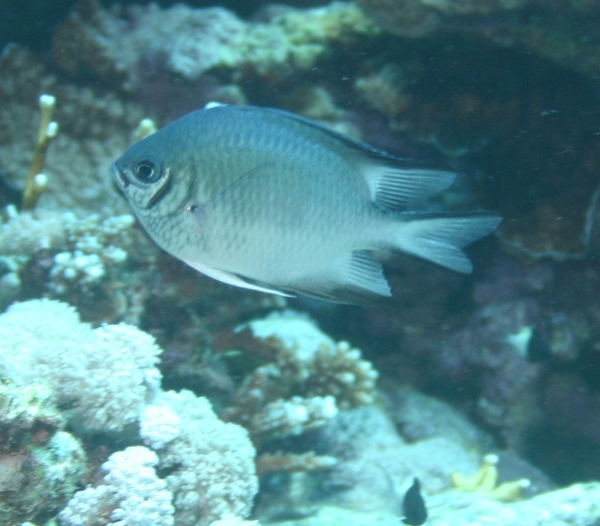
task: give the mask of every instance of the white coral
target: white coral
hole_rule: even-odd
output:
[[[143,407],[159,388],[161,376],[156,366],[161,351],[151,336],[130,325],[106,325],[93,330],[89,324],[80,322],[78,314],[74,308],[62,302],[44,299],[14,304],[0,318],[0,355],[5,375],[24,384],[38,379],[47,381],[53,390],[56,404],[75,406],[79,411],[87,428],[97,430],[120,430],[127,424],[136,421]]]
[[[174,471],[166,478],[169,489],[173,492],[176,511],[176,522],[178,526],[205,526],[226,516],[246,517],[250,512],[258,487],[254,461],[255,450],[245,429],[235,424],[225,423],[218,419],[207,398],[197,397],[190,391],[173,392],[169,391],[159,394],[153,402],[154,409],[144,411],[141,420],[141,435],[146,444],[153,446],[162,443],[158,450],[161,468]],[[173,425],[167,427],[155,416],[161,413],[170,415]],[[179,435],[175,438],[164,439],[178,427]],[[179,426],[174,426],[173,413],[181,420]]]
[[[134,446],[112,454],[102,467],[106,473],[101,484],[96,487],[90,487],[76,493],[59,516],[60,522],[66,526],[86,526],[98,523],[100,517],[104,524],[123,526],[172,526],[174,522],[174,509],[172,505],[172,495],[166,486],[166,482],[158,477],[153,466],[158,463],[158,457],[154,452],[142,446]]]

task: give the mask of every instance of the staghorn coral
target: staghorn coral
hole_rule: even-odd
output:
[[[166,477],[167,487],[173,494],[176,526],[206,526],[227,516],[246,518],[250,512],[258,487],[254,463],[255,451],[244,429],[232,423],[225,423],[218,419],[206,398],[199,398],[189,391],[167,391],[158,394],[142,414],[140,424],[140,434],[145,443],[157,451],[159,458],[158,467],[168,473]]]
[[[53,55],[59,66],[72,74],[93,74],[112,85],[129,90],[139,89],[143,81],[142,63],[150,57],[156,57],[166,71],[193,80],[214,68],[232,68],[241,72],[249,66],[262,75],[299,69],[309,69],[333,42],[348,43],[358,36],[378,33],[377,27],[352,3],[335,2],[325,7],[304,10],[280,7],[266,12],[267,22],[247,23],[222,7],[194,9],[181,4],[162,10],[155,3],[148,6],[133,6],[121,12],[103,10],[95,0],[87,0],[58,27],[53,39]]]
[[[59,406],[74,408],[70,417],[81,420],[88,430],[121,430],[126,425],[136,421],[142,408],[158,389],[161,376],[155,366],[161,351],[149,335],[129,325],[105,325],[95,329],[79,320],[79,316],[73,307],[57,301],[43,299],[14,304],[0,318],[0,351],[5,376],[21,383],[46,381],[53,392],[53,402]]]
[[[121,451],[113,453],[102,466],[102,470],[106,473],[101,484],[76,492],[59,515],[60,523],[66,526],[77,526],[97,524],[129,526],[141,526],[145,525],[162,526],[174,526],[174,511],[171,492],[166,488],[166,482],[158,477],[154,468],[158,462],[158,457],[154,452],[142,446],[133,446]]]
[[[238,422],[248,428],[255,439],[280,438],[291,435],[298,435],[309,429],[321,426],[334,417],[340,408],[348,408],[372,403],[377,373],[368,362],[362,359],[359,350],[351,348],[347,342],[335,342],[317,328],[315,323],[300,314],[289,312],[275,313],[266,318],[253,321],[239,331],[241,348],[249,348],[261,358],[270,362],[257,368],[245,378],[236,393],[233,405],[225,411],[225,418]]]

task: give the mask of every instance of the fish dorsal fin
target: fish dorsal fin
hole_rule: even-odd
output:
[[[320,275],[312,277],[305,281],[294,284],[290,288],[307,295],[322,299],[344,303],[358,304],[368,302],[385,297],[391,297],[391,291],[387,281],[383,274],[382,266],[369,251],[360,250],[346,254]]]
[[[269,115],[300,124],[322,134],[337,145],[341,145],[353,154],[359,163],[360,168],[371,191],[371,197],[374,202],[386,208],[399,209],[405,208],[411,204],[421,201],[446,189],[454,182],[456,174],[449,170],[438,169],[423,165],[418,167],[413,160],[395,157],[362,142],[356,141],[325,126],[320,123],[286,111],[270,108],[259,108],[252,106],[236,107],[237,111],[244,111],[248,112],[259,111],[261,115]]]
[[[205,275],[209,277],[222,282],[228,284],[242,288],[288,297],[292,297],[294,296],[271,287],[263,286],[253,283],[235,274],[225,271],[213,268],[200,263],[195,262],[188,260],[184,260],[184,262]]]
[[[372,200],[380,206],[393,209],[401,209],[428,198],[446,189],[454,182],[456,174],[450,171],[432,168],[415,166],[404,166],[391,162],[382,162],[375,159],[369,159],[362,165],[362,170],[370,190]]]

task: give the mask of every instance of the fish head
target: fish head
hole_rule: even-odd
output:
[[[160,131],[132,145],[112,166],[111,171],[113,179],[118,187],[125,195],[135,213],[142,222],[144,217],[151,216],[155,218],[174,214],[185,208],[189,197],[189,189],[192,176],[187,168],[173,156],[170,156]]]
[[[191,146],[178,138],[176,129],[165,134],[165,128],[144,139],[135,143],[117,160],[113,164],[111,169],[113,180],[126,197],[132,210],[150,237],[163,249],[181,259],[196,256],[203,250],[203,241],[206,225],[202,207],[197,205],[197,199],[194,194],[196,176],[194,166],[185,150]]]

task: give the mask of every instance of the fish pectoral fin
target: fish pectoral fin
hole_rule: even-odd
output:
[[[293,294],[286,293],[271,287],[253,283],[238,275],[225,271],[217,269],[195,262],[188,260],[184,260],[185,263],[207,276],[221,282],[242,288],[289,297],[293,297]]]
[[[454,182],[456,174],[450,171],[424,167],[402,166],[391,161],[382,162],[377,160],[369,159],[361,168],[370,190],[372,201],[383,207],[395,209],[405,208],[414,203],[421,201],[446,189]]]
[[[436,217],[416,219],[398,224],[398,230],[392,244],[396,248],[461,273],[471,273],[473,267],[471,262],[461,248],[491,233],[501,221],[500,217],[492,215],[468,215],[459,217]]]
[[[384,276],[382,266],[375,258],[371,252],[362,250],[348,253],[338,260],[323,272],[292,285],[288,288],[316,298],[343,303],[359,304],[391,296],[391,292],[388,282]]]

